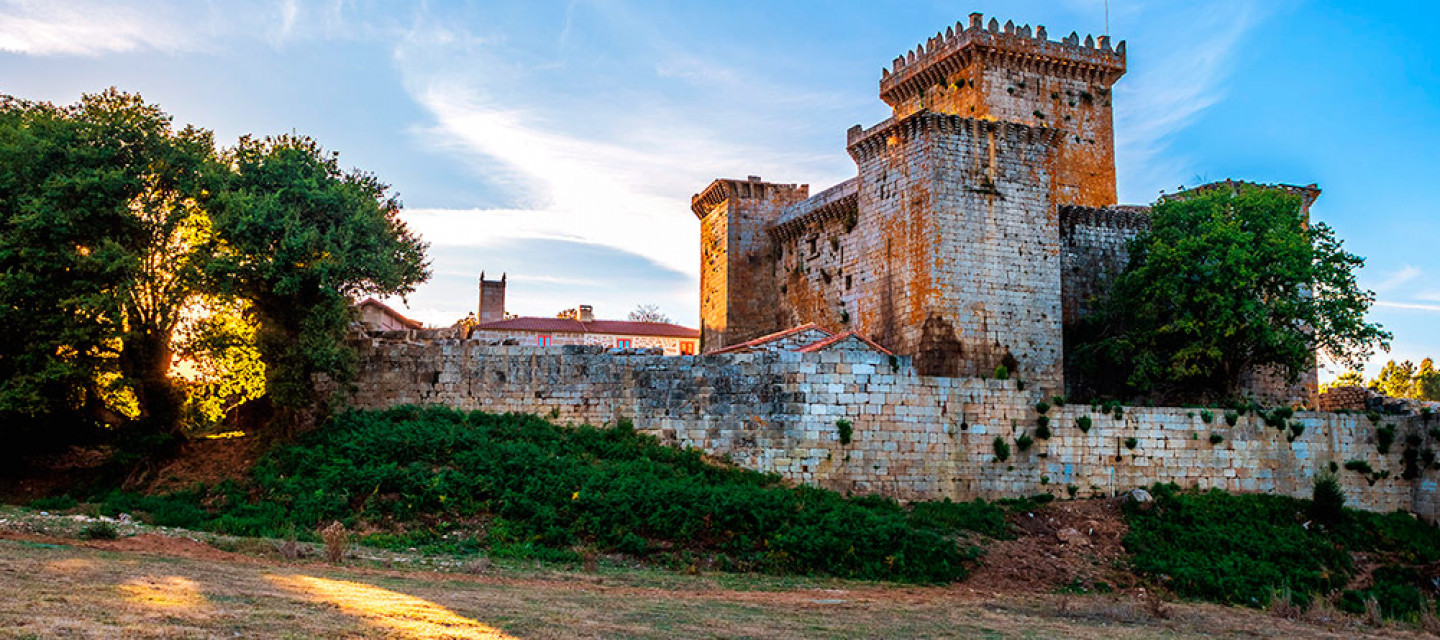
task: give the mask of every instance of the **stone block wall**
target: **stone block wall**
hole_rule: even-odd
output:
[[[1084,406],[1056,406],[1047,411],[1053,436],[1019,452],[1016,437],[1035,433],[1041,393],[1012,381],[921,376],[907,357],[892,358],[873,351],[836,349],[811,353],[767,352],[691,357],[671,357],[590,347],[495,347],[464,341],[421,343],[372,340],[361,343],[361,373],[352,405],[375,409],[402,404],[436,404],[468,409],[555,414],[561,422],[605,424],[627,417],[637,428],[675,445],[698,447],[752,469],[778,473],[791,480],[843,491],[886,494],[901,499],[955,499],[1020,497],[1045,492],[1064,497],[1073,485],[1077,496],[1107,495],[1156,482],[1307,497],[1314,478],[1334,464],[1352,505],[1374,510],[1409,509],[1433,521],[1440,512],[1434,470],[1414,480],[1401,479],[1401,458],[1407,435],[1419,436],[1422,450],[1440,448],[1429,428],[1440,427],[1417,416],[1384,417],[1378,424],[1361,415],[1301,412],[1293,420],[1305,428],[1293,441],[1255,416],[1243,416],[1230,428],[1219,410],[1207,424],[1200,409],[1126,407],[1119,419]],[[1389,455],[1380,455],[1375,444],[1377,426],[1394,423],[1399,434]],[[1347,460],[1362,460],[1391,475],[1375,482],[1342,468]],[[996,460],[995,438],[1010,442],[1011,459]],[[837,420],[852,422],[852,442],[840,443]],[[1076,422],[1085,415],[1093,424],[1086,434]]]
[[[853,297],[857,329],[893,351],[914,356],[919,370],[928,375],[981,375],[1003,364],[1045,389],[1058,389],[1061,382],[1059,236],[1055,210],[1049,200],[1054,147],[1059,134],[1056,130],[924,112],[889,121],[868,130],[851,129],[848,149],[859,167],[859,216],[854,239],[861,261]]]

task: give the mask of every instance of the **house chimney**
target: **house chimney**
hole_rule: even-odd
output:
[[[589,323],[594,322],[593,306],[589,305],[579,305],[578,310],[577,319],[583,323]]]

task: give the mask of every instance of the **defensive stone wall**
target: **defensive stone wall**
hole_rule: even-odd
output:
[[[1427,451],[1440,446],[1431,432],[1440,422],[1415,416],[1384,416],[1376,423],[1364,415],[1303,412],[1288,420],[1304,430],[1268,428],[1262,418],[1248,414],[1229,427],[1223,411],[1214,410],[1208,423],[1201,409],[1125,407],[1119,419],[1084,405],[1055,406],[1046,413],[1052,438],[1036,439],[1041,394],[1020,381],[919,376],[909,358],[892,357],[863,347],[812,352],[777,351],[671,358],[649,352],[580,347],[487,346],[468,341],[403,342],[372,339],[361,343],[361,373],[352,405],[367,408],[422,404],[555,415],[560,422],[605,424],[623,418],[667,442],[727,456],[745,467],[836,490],[890,495],[902,499],[990,499],[1048,493],[1063,496],[1107,495],[1156,482],[1308,497],[1314,477],[1334,466],[1352,505],[1374,510],[1407,509],[1433,521],[1440,514],[1435,471],[1426,469],[1415,480],[1402,478],[1404,450]],[[1394,424],[1397,433],[1388,455],[1377,451],[1377,429]],[[1377,474],[1369,477],[1342,468],[1350,460],[1364,460]],[[848,444],[840,442],[839,420],[851,421],[853,436]],[[1010,446],[1009,459],[997,460],[996,438]],[[1035,442],[1022,452],[1016,439],[1026,434]]]

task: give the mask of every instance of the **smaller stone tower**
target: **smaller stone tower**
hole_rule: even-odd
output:
[[[744,180],[718,179],[692,198],[692,210],[701,223],[701,351],[706,352],[762,336],[776,330],[778,286],[773,273],[774,249],[767,232],[784,208],[808,197],[808,185],[768,183],[755,175]]]
[[[502,273],[502,278],[498,281],[487,281],[482,271],[479,283],[479,297],[477,313],[477,320],[481,324],[505,320],[505,306],[506,274]]]

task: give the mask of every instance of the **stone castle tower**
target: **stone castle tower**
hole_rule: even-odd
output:
[[[891,117],[871,127],[854,126],[847,132],[847,150],[857,167],[857,176],[812,196],[807,185],[771,183],[756,177],[716,180],[692,199],[692,211],[701,221],[701,348],[708,352],[810,322],[833,332],[857,331],[897,354],[911,356],[922,375],[982,376],[1001,366],[1047,393],[1065,393],[1064,326],[1086,314],[1090,299],[1129,261],[1124,242],[1149,226],[1149,207],[1116,205],[1112,88],[1126,71],[1126,43],[1072,33],[1059,41],[1050,40],[1044,28],[985,19],[978,13],[925,41],[880,72],[879,95],[892,109]]]
[[[479,324],[483,324],[500,321],[505,319],[506,274],[502,273],[502,278],[498,281],[486,280],[483,271],[479,279],[479,291],[477,311],[477,320]]]
[[[857,165],[856,177],[810,198],[808,185],[774,184],[759,179],[717,180],[692,199],[692,209],[702,222],[702,349],[709,351],[805,322],[814,322],[833,330],[857,330],[897,353],[914,356],[920,372],[936,375],[986,375],[1002,364],[1049,389],[1062,386],[1060,235],[1056,203],[1107,206],[1116,200],[1111,87],[1125,72],[1124,44],[1112,48],[1107,37],[1049,41],[1043,28],[1002,26],[975,13],[967,26],[957,23],[883,69],[879,96],[893,108],[893,117],[871,128],[854,127],[847,133],[847,150]]]

